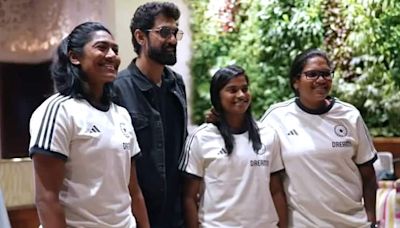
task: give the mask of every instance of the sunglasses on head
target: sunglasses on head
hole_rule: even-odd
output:
[[[160,36],[165,39],[169,39],[173,34],[175,36],[176,40],[181,40],[183,36],[183,31],[178,29],[178,28],[169,27],[165,26],[161,26],[163,27],[152,29],[151,29],[146,30],[151,32],[151,31],[159,33]]]
[[[334,72],[329,70],[309,70],[311,71],[306,71],[302,73],[306,76],[306,79],[312,80],[316,80],[320,77],[321,77],[327,80],[331,80],[334,76]]]

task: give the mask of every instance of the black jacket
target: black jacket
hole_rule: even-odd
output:
[[[180,200],[176,201],[175,208],[166,208],[166,194],[167,190],[165,148],[165,138],[162,120],[160,114],[151,104],[153,84],[142,74],[135,64],[135,59],[131,64],[125,69],[119,73],[117,78],[114,82],[115,97],[114,102],[126,108],[130,114],[141,151],[141,156],[136,161],[136,166],[139,184],[143,193],[152,227],[170,227],[168,226],[163,226],[166,212],[173,210],[175,211],[172,222],[174,227],[179,227],[183,220]],[[165,66],[164,71],[164,77],[171,81],[172,86],[167,90],[175,95],[179,102],[182,115],[179,119],[183,122],[178,126],[183,126],[184,130],[178,131],[181,135],[182,139],[181,151],[169,152],[168,154],[175,153],[178,160],[182,152],[183,144],[187,135],[187,105],[185,87],[181,76]],[[176,132],[169,132],[166,134],[176,134]],[[176,197],[180,199],[180,191],[178,191],[179,196]]]

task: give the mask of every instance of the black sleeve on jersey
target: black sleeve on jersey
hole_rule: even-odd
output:
[[[283,174],[285,170],[284,168],[281,169],[274,172],[271,172],[271,176],[273,174],[282,173]]]
[[[373,158],[370,160],[366,162],[361,164],[357,164],[357,166],[361,166],[371,164],[373,164],[378,158],[376,153]]]
[[[69,158],[63,154],[62,154],[58,152],[45,150],[41,148],[34,146],[29,151],[29,155],[31,158],[36,154],[41,154],[51,156],[61,160],[65,161]]]
[[[200,180],[202,180],[204,178],[187,172],[186,171],[182,171],[181,169],[181,173],[186,176],[188,176],[195,179]]]
[[[131,159],[131,160],[135,160],[135,161],[142,157],[143,156],[141,152],[138,152],[138,153],[132,156]]]

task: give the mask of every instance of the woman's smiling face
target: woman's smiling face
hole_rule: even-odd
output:
[[[220,91],[221,106],[224,111],[226,115],[238,115],[240,116],[245,114],[251,102],[251,95],[248,86],[249,86],[245,76],[244,75],[240,75],[231,79]]]
[[[92,85],[104,85],[105,83],[112,82],[116,77],[120,63],[120,58],[118,55],[118,46],[115,41],[112,35],[103,30],[99,30],[92,33],[92,39],[87,43],[85,45],[83,49],[83,54],[78,58],[82,71],[85,72],[87,82]]]
[[[300,78],[296,79],[293,86],[298,92],[299,97],[302,104],[311,109],[315,109],[320,107],[325,103],[325,99],[328,95],[331,89],[332,83],[332,71],[328,63],[323,57],[319,56],[314,56],[307,60],[301,73]]]

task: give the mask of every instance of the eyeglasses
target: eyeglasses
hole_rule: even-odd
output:
[[[320,77],[324,78],[326,80],[332,80],[332,79],[334,76],[334,71],[326,70],[321,70],[323,71],[317,70],[309,70],[311,71],[306,71],[302,73],[306,76],[306,79],[311,80],[316,80]]]
[[[183,37],[183,31],[178,29],[179,28],[173,28],[165,26],[162,27],[153,29],[149,29],[146,31],[153,31],[159,33],[162,38],[167,39],[168,39],[173,35],[175,36],[176,40],[180,41]]]

